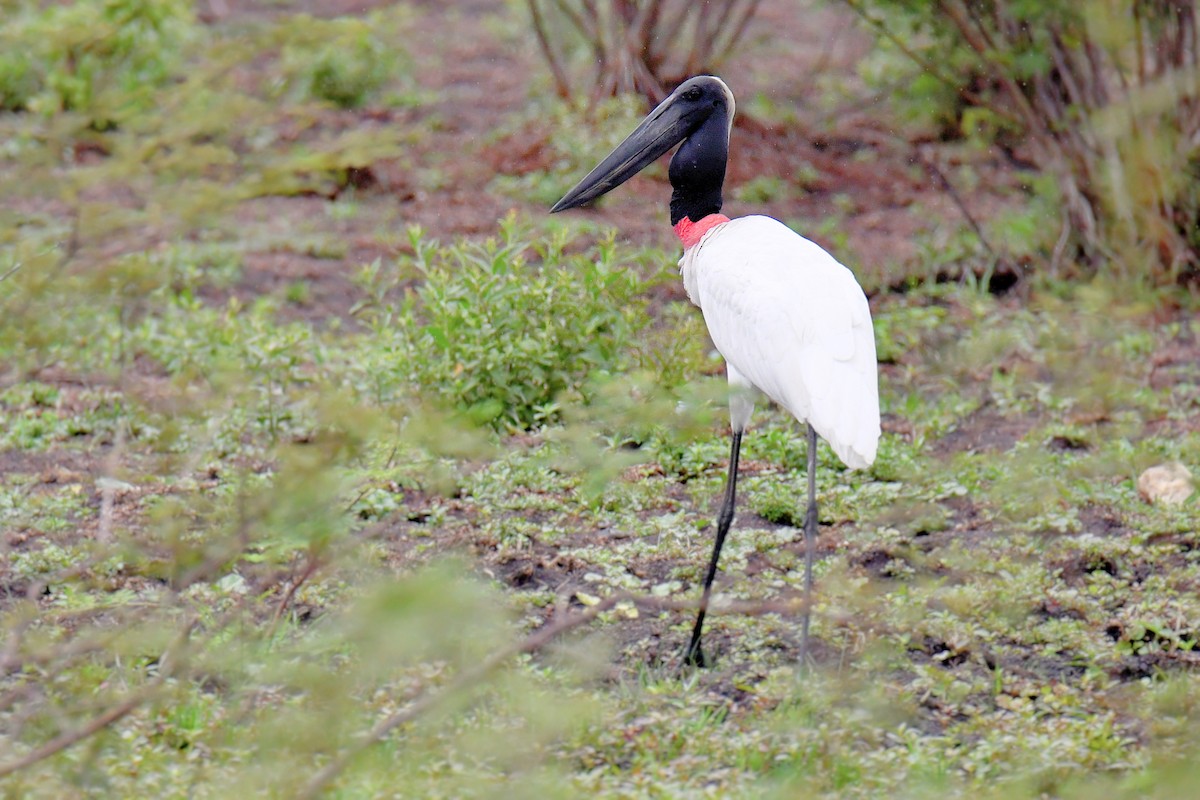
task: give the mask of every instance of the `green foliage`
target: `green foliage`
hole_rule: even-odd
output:
[[[884,309],[873,316],[878,361],[882,363],[900,363],[914,351],[919,350],[924,342],[930,339],[947,325],[947,314],[945,309],[936,305],[903,305],[898,307]]]
[[[20,111],[26,108],[39,89],[40,83],[34,62],[28,53],[18,50],[10,50],[0,55],[0,111]]]
[[[187,246],[137,258],[56,290],[115,329],[103,342],[73,334],[51,348],[62,371],[132,363],[160,380],[155,393],[82,394],[69,383],[23,381],[0,395],[4,419],[110,417],[77,436],[28,439],[39,458],[68,445],[80,458],[124,428],[130,463],[146,464],[115,497],[108,542],[98,536],[103,490],[86,474],[6,473],[0,480],[0,525],[26,542],[4,560],[9,586],[47,586],[40,606],[16,594],[2,617],[18,658],[37,667],[4,677],[20,719],[7,727],[14,754],[24,753],[134,697],[134,710],[78,745],[7,778],[26,797],[57,797],[84,783],[117,793],[224,795],[249,788],[296,794],[326,760],[348,750],[378,721],[431,697],[500,648],[551,618],[562,590],[586,604],[618,590],[677,601],[695,596],[728,455],[723,400],[697,392],[681,411],[642,377],[620,385],[576,352],[590,404],[564,403],[562,426],[447,457],[464,424],[406,402],[412,360],[450,361],[424,327],[454,324],[472,353],[484,349],[478,328],[501,308],[536,318],[552,289],[588,309],[575,287],[591,269],[595,293],[625,259],[610,248],[520,232],[507,220],[492,244],[435,244],[414,230],[403,270],[365,269],[357,331],[282,320],[277,303],[209,304],[196,300],[241,274],[236,250]],[[687,615],[616,607],[596,621],[617,655],[581,641],[512,661],[401,727],[349,763],[330,791],[354,795],[488,794],[518,773],[544,796],[626,796],[633,773],[647,793],[687,795],[718,781],[729,793],[889,794],[904,786],[937,797],[1048,773],[1059,786],[1078,780],[1163,775],[1155,754],[1189,751],[1197,690],[1173,661],[1193,653],[1197,564],[1188,543],[1200,510],[1147,511],[1128,482],[1139,461],[1199,452],[1195,434],[1127,441],[1112,423],[1062,422],[1032,431],[1014,448],[936,454],[981,409],[1003,409],[997,428],[1033,409],[1062,420],[1089,390],[1070,376],[1083,347],[1093,368],[1121,375],[1168,343],[1188,342],[1194,325],[1146,321],[1123,293],[1097,287],[1038,296],[1022,311],[961,287],[888,299],[878,318],[903,357],[882,385],[890,426],[873,471],[845,472],[823,445],[818,465],[822,518],[815,637],[838,656],[809,671],[799,692],[789,664],[795,635],[793,618],[712,615],[718,671],[680,681],[668,654],[686,636]],[[718,596],[786,602],[803,585],[802,546],[791,526],[803,518],[805,451],[799,428],[779,411],[760,408],[745,444],[742,505],[723,560]],[[651,334],[627,319],[592,336],[625,344],[606,353],[614,370],[664,341],[695,333],[681,309]],[[587,459],[601,432],[637,431],[635,476]],[[418,569],[452,542],[478,549],[481,568],[516,591],[465,579],[463,564]],[[990,380],[992,364],[1018,362],[1053,372],[1055,389]],[[1181,380],[1152,401],[1169,415],[1194,413],[1193,385]],[[155,453],[145,420],[176,428],[168,454]],[[576,339],[536,339],[537,324],[503,328],[553,350]],[[643,285],[628,271],[618,297],[635,310]],[[1149,398],[1123,390],[1110,399],[1113,417]],[[377,396],[367,379],[386,366],[397,385]],[[439,291],[405,290],[417,264]],[[631,438],[607,439],[618,465]],[[1098,529],[1097,508],[1128,531]],[[969,402],[949,388],[951,379],[983,397]],[[712,365],[694,353],[680,378]],[[954,338],[935,335],[952,321],[970,332]],[[1169,709],[1153,703],[1175,681]],[[1081,449],[1048,451],[1057,436]],[[749,699],[730,702],[726,681]]]
[[[529,261],[529,244],[522,240],[511,217],[502,228],[501,238],[446,247],[423,241],[420,230],[409,232],[416,255],[412,266],[422,277],[422,283],[403,305],[377,308],[372,318],[379,333],[394,330],[396,361],[390,368],[431,398],[451,404],[476,422],[519,431],[558,420],[562,402],[587,398],[589,381],[597,375],[620,371],[630,360],[631,341],[646,320],[639,301],[639,282],[636,272],[625,266],[610,240],[585,253],[566,255],[558,244],[539,250],[539,263]]]
[[[16,20],[0,32],[6,46],[0,59],[0,91],[6,98],[23,93],[30,73],[39,78],[37,92],[26,105],[43,113],[5,116],[9,174],[2,190],[6,201],[50,197],[68,207],[59,215],[30,214],[35,203],[14,203],[20,223],[41,237],[23,236],[13,260],[30,264],[72,257],[73,251],[122,232],[142,230],[182,235],[198,229],[212,230],[230,208],[247,199],[269,195],[338,194],[381,160],[399,158],[418,131],[394,124],[373,129],[324,126],[320,104],[297,103],[282,90],[310,81],[295,71],[310,68],[320,47],[348,43],[342,53],[356,65],[370,60],[362,51],[381,56],[354,85],[365,92],[385,88],[374,79],[393,75],[404,54],[393,44],[381,49],[381,40],[404,26],[402,14],[386,14],[369,27],[363,20],[311,22],[317,33],[286,16],[262,28],[223,30],[221,36],[191,21],[190,4],[167,0],[62,4],[19,4]],[[283,53],[294,39],[295,64]],[[70,248],[55,252],[55,245],[70,242]],[[67,75],[48,84],[44,76]],[[367,51],[354,42],[369,41]]]
[[[762,175],[751,179],[739,186],[735,194],[737,201],[749,204],[761,204],[786,200],[790,193],[790,188],[787,182],[778,176],[770,175]]]
[[[797,682],[795,600],[803,586],[802,517],[806,453],[801,428],[762,402],[744,442],[742,493],[710,609],[712,670],[680,676],[676,666],[708,552],[728,454],[726,386],[697,310],[681,301],[671,252],[619,250],[592,226],[555,220],[526,230],[505,219],[493,240],[404,238],[392,194],[341,191],[348,168],[397,157],[420,131],[315,104],[283,51],[303,35],[278,8],[251,30],[227,24],[190,29],[171,80],[126,96],[118,126],[90,131],[78,110],[0,115],[5,130],[0,246],[0,761],[4,794],[22,798],[300,796],[322,767],[346,759],[324,794],[335,797],[958,797],[1193,797],[1200,700],[1195,672],[1200,503],[1161,508],[1139,499],[1134,479],[1145,466],[1199,454],[1195,302],[1129,282],[1033,283],[1020,303],[956,283],[874,295],[885,431],[873,468],[847,472],[825,444],[817,451],[821,509],[813,663]],[[553,643],[526,639],[618,592],[637,594]],[[617,130],[565,132],[553,158],[594,162]],[[1038,206],[997,222],[1013,235],[1004,246],[1036,253]],[[29,19],[54,4],[6,4]],[[342,279],[363,252],[388,254]],[[729,601],[761,605],[760,614],[729,614]],[[37,49],[3,48],[0,65]]]
[[[319,19],[303,14],[290,18],[280,34],[285,41],[283,56],[286,70],[291,73],[305,96],[347,109],[360,107],[400,75],[406,67],[402,51],[395,46],[396,31],[391,19],[382,13],[377,13],[366,19],[347,17]]]
[[[181,0],[106,0],[60,4],[18,3],[13,18],[0,36],[7,54],[0,61],[0,105],[11,110],[31,109],[47,115],[66,110],[82,114],[94,127],[103,128],[128,118],[133,111],[146,109],[151,101],[151,91],[174,77],[180,66],[181,49],[191,34],[194,23],[190,4]]]
[[[1047,235],[1042,254],[1057,264],[1067,243],[1073,243],[1086,267],[1102,267],[1123,275],[1139,274],[1149,262],[1154,280],[1174,280],[1198,262],[1194,233],[1200,198],[1184,175],[1193,174],[1200,157],[1196,145],[1197,121],[1189,110],[1197,96],[1192,73],[1197,56],[1195,13],[1178,11],[1170,4],[1007,0],[982,7],[958,0],[934,4],[889,0],[846,0],[876,31],[880,45],[869,69],[922,125],[935,127],[941,135],[960,135],[982,142],[1023,148],[1052,181],[1039,188],[1057,203],[1066,226],[1061,244]]]

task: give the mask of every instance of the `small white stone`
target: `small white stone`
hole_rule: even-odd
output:
[[[682,588],[682,584],[678,581],[668,581],[668,582],[657,584],[651,587],[651,595],[657,597],[666,597]]]
[[[1196,490],[1191,474],[1187,467],[1178,461],[1148,468],[1137,479],[1137,488],[1140,495],[1147,503],[1162,504],[1174,506],[1182,505]]]
[[[96,487],[102,491],[107,490],[119,493],[125,493],[137,489],[133,484],[110,477],[106,476],[102,476],[96,479]]]
[[[234,572],[228,574],[217,581],[217,588],[222,591],[234,594],[245,594],[249,588],[246,581],[240,574]]]

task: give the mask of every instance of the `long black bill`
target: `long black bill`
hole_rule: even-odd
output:
[[[695,107],[688,108],[676,103],[677,96],[672,94],[656,107],[621,144],[616,147],[607,157],[550,209],[551,213],[578,207],[601,196],[622,184],[691,134],[704,118],[703,113]]]

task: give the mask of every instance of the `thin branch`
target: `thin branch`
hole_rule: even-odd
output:
[[[561,634],[590,622],[602,613],[614,607],[623,598],[615,594],[581,613],[550,623],[524,639],[494,653],[476,666],[463,672],[440,691],[425,695],[407,707],[382,719],[361,739],[342,752],[316,773],[298,795],[299,800],[310,800],[317,797],[331,781],[344,771],[360,753],[383,738],[393,730],[423,714],[457,693],[481,681],[511,658],[519,654],[536,651]]]
[[[744,35],[752,18],[756,15],[761,0],[749,0],[736,24],[731,27],[732,32],[718,49],[715,58],[717,63],[724,61]]]
[[[905,56],[972,105],[987,109],[998,116],[1013,122],[1020,121],[1014,114],[964,87],[961,82],[943,73],[936,64],[911,48],[897,36],[891,32],[883,22],[875,18],[859,5],[858,0],[843,0],[843,2],[880,35],[897,47]]]
[[[265,638],[269,641],[273,638],[284,613],[293,600],[299,588],[315,574],[321,563],[320,559],[311,548],[306,554],[304,569],[298,576],[294,576],[278,604]]]
[[[938,0],[938,5],[956,27],[966,43],[991,69],[994,76],[999,79],[1031,131],[1047,141],[1052,145],[1054,141],[1043,120],[1037,113],[1010,73],[992,57],[988,43],[979,30],[973,27],[963,6],[951,0]]]
[[[372,482],[367,482],[365,486],[358,493],[342,510],[343,515],[351,513],[356,505],[372,491],[377,488]]]
[[[603,16],[593,0],[582,0],[582,6],[587,15],[588,22],[584,22],[584,18],[573,11],[565,0],[557,0],[558,7],[573,20],[587,40],[592,42],[594,53],[602,66],[606,64],[610,48],[605,37]]]
[[[8,270],[0,276],[0,282],[5,280],[14,274],[24,266],[23,262],[17,262]]]
[[[1099,248],[1099,235],[1094,204],[1080,187],[1077,161],[1051,129],[1047,120],[1035,109],[1010,72],[995,59],[985,40],[971,22],[961,0],[938,0],[938,6],[956,27],[965,42],[985,63],[1001,84],[1022,118],[1031,141],[1042,152],[1047,167],[1058,181],[1063,199],[1072,215],[1073,222],[1080,227],[1085,248]]]
[[[1063,222],[1060,234],[1053,249],[1048,269],[1050,277],[1058,278],[1059,266],[1069,241],[1071,230],[1071,224],[1069,215],[1064,208],[1062,215]]]
[[[631,604],[644,609],[681,611],[698,609],[699,601],[685,601],[620,593],[606,598],[578,614],[557,616],[541,628],[524,638],[496,651],[474,667],[463,672],[439,691],[425,695],[406,707],[382,719],[362,738],[343,751],[316,773],[297,796],[299,800],[312,800],[320,795],[328,784],[344,771],[356,757],[397,728],[421,716],[456,694],[478,684],[516,655],[538,651],[563,634],[592,622],[601,614],[623,604]],[[710,615],[737,615],[796,614],[804,609],[803,600],[785,602],[754,603],[737,601],[708,609]]]
[[[707,23],[710,7],[705,3],[694,9],[694,27],[692,31],[692,43],[685,61],[685,72],[689,75],[694,75],[701,70],[700,60],[703,56],[705,44],[707,40]]]
[[[660,1],[644,3],[634,22],[630,27],[628,39],[644,59],[648,56],[650,48],[650,37],[658,21],[662,6]]]
[[[4,777],[52,756],[101,730],[125,716],[146,701],[164,680],[166,676],[160,673],[146,685],[143,690],[130,696],[123,701],[81,727],[68,731],[17,760],[0,766],[0,778]]]
[[[942,171],[932,159],[927,158],[918,149],[917,156],[927,171],[940,185],[957,207],[981,243],[993,260],[999,260],[999,256],[992,247],[984,233],[982,228],[968,208],[960,195]]]
[[[678,11],[674,17],[662,26],[659,34],[656,38],[662,45],[661,54],[656,50],[652,57],[655,62],[665,63],[670,54],[671,47],[681,36],[689,16],[690,3],[684,2],[677,7]],[[677,65],[682,69],[686,70],[686,65]]]
[[[159,663],[159,671],[143,688],[80,727],[67,731],[16,760],[0,766],[0,779],[48,758],[102,730],[125,716],[149,699],[174,671],[176,650],[184,645],[197,623],[195,619],[186,626],[166,649]]]
[[[113,644],[123,633],[121,626],[113,624],[112,628],[92,639],[76,639],[67,644],[59,645],[53,650],[21,656],[16,649],[0,658],[0,674],[9,675],[24,670],[30,670],[52,664],[60,671],[70,666],[79,659],[110,650]],[[151,604],[134,609],[137,613],[118,620],[123,625],[128,625],[146,616],[148,612],[157,608]],[[9,635],[12,640],[19,642],[24,630],[33,620],[22,622],[19,630]],[[113,614],[126,611],[126,607],[112,609]],[[44,621],[48,618],[43,614],[37,621]],[[4,703],[0,701],[0,709],[5,708]]]
[[[544,20],[536,0],[527,0],[527,4],[538,43],[549,65],[555,84],[557,93],[561,99],[568,99],[570,95],[570,83],[560,57],[554,48],[546,31]]]
[[[127,424],[123,419],[118,425],[110,450],[104,460],[103,474],[97,482],[100,492],[100,507],[96,539],[103,544],[111,544],[113,540],[114,510],[117,488],[120,484],[117,475],[125,446]]]

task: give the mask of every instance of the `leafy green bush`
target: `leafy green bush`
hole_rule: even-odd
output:
[[[635,271],[623,267],[610,241],[584,254],[566,254],[554,243],[539,248],[540,263],[530,263],[531,245],[519,239],[512,217],[502,225],[501,239],[442,246],[424,241],[419,230],[410,231],[414,250],[413,265],[424,281],[399,307],[378,306],[371,315],[381,336],[396,336],[390,369],[423,393],[463,411],[474,420],[503,429],[528,429],[557,419],[564,394],[586,399],[589,379],[598,374],[620,370],[629,362],[633,340],[645,315],[638,300],[639,280]]]
[[[133,108],[144,108],[150,103],[149,90],[165,84],[179,69],[182,43],[190,36],[194,25],[191,4],[182,0],[107,0],[63,4],[19,3],[0,38],[0,46],[6,54],[0,58],[0,105],[10,110],[35,110],[49,114],[62,110],[78,112],[88,117],[91,125],[104,128],[118,121]]]
[[[22,111],[39,89],[40,82],[33,61],[26,52],[11,50],[0,54],[0,110],[9,111]]]
[[[301,14],[288,21],[282,32],[286,39],[284,50],[285,69],[294,75],[294,80],[306,96],[344,108],[360,107],[374,94],[400,73],[402,60],[395,46],[384,37],[383,33],[387,28],[386,20],[378,14],[368,19],[345,17],[324,20]]]
[[[383,62],[384,51],[381,44],[366,36],[361,36],[348,43],[349,47],[336,43],[326,46],[317,56],[309,71],[309,92],[314,96],[344,108],[353,108],[361,105],[368,94],[379,87],[387,76],[387,70]]]

